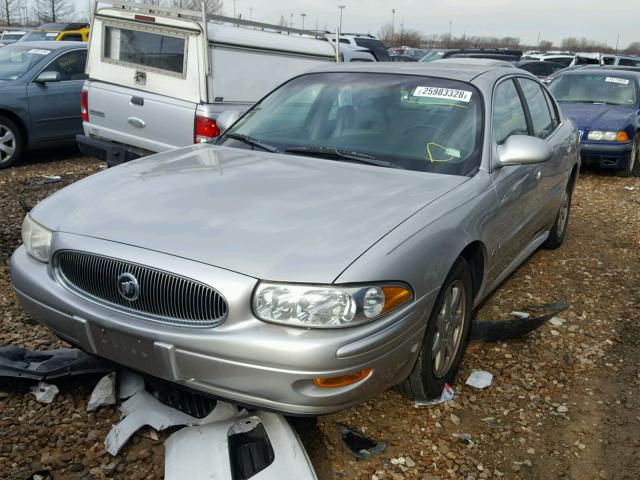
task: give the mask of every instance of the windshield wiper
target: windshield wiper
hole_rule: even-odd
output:
[[[234,133],[229,133],[224,135],[224,136],[232,139],[241,141],[249,145],[260,148],[266,151],[273,153],[279,153],[280,151],[279,149],[273,146],[254,138],[247,135]]]
[[[366,164],[390,168],[397,168],[402,169],[404,168],[394,163],[377,159],[370,155],[358,152],[339,149],[321,146],[299,146],[285,149],[285,152],[288,153],[325,158],[353,161]]]

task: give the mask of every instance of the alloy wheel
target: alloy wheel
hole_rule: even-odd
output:
[[[15,152],[16,148],[16,139],[13,131],[4,125],[0,124],[0,163],[9,162],[12,158]]]
[[[436,320],[436,330],[433,338],[432,351],[432,366],[434,375],[439,378],[445,376],[451,368],[460,346],[464,327],[464,320],[466,313],[466,293],[463,281],[457,280],[450,284],[445,295],[441,309]]]

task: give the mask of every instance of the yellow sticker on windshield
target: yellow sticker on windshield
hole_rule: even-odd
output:
[[[472,97],[472,92],[470,91],[436,87],[417,86],[413,92],[413,96],[444,99],[459,101],[469,103]]]

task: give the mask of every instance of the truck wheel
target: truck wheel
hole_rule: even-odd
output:
[[[451,384],[457,372],[468,341],[471,322],[472,296],[472,279],[467,262],[461,256],[456,261],[444,282],[431,312],[427,328],[420,352],[412,373],[398,388],[404,395],[417,400],[429,400],[440,396],[446,383]]]
[[[618,171],[618,176],[626,178],[633,176],[640,176],[640,134],[636,134],[634,138],[633,146],[626,165],[622,170]]]
[[[0,169],[7,168],[15,164],[21,159],[23,147],[23,138],[20,130],[13,121],[6,117],[0,115]]]
[[[550,231],[549,236],[546,241],[541,246],[546,249],[556,249],[560,247],[564,241],[566,234],[569,220],[571,203],[573,186],[571,180],[563,193],[562,202],[553,225]]]

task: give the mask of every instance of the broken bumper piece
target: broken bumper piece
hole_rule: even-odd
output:
[[[185,428],[171,435],[165,444],[165,480],[181,480],[187,478],[191,480],[221,480],[225,479],[278,480],[286,479],[307,480],[317,479],[310,461],[296,434],[283,416],[263,411],[258,411],[251,414],[243,414],[213,423]]]

